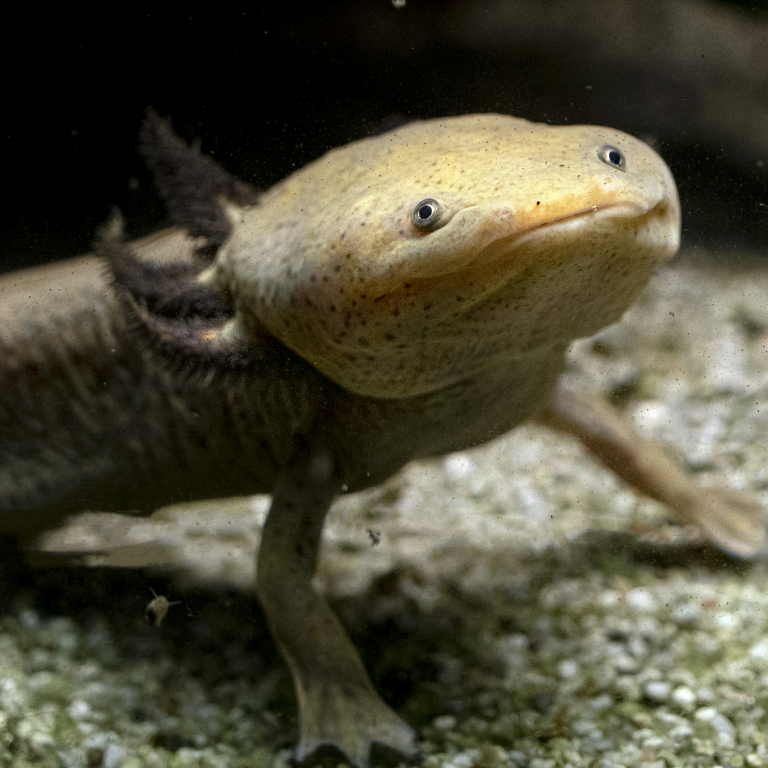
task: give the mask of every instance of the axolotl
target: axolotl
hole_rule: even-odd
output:
[[[335,495],[381,483],[409,461],[482,444],[530,418],[579,437],[590,451],[636,489],[667,504],[678,519],[695,524],[716,544],[740,556],[751,556],[765,545],[761,510],[749,498],[727,490],[700,490],[659,448],[642,441],[610,406],[558,384],[568,344],[618,320],[660,265],[678,250],[680,210],[675,181],[661,157],[645,143],[620,131],[590,126],[553,127],[503,115],[481,114],[422,121],[332,150],[260,195],[175,136],[166,122],[150,113],[140,142],[176,226],[132,243],[126,240],[118,213],[100,231],[95,254],[7,275],[0,280],[0,504],[2,527],[28,541],[66,515],[83,509],[149,512],[164,504],[200,498],[268,492],[273,496],[258,555],[256,591],[271,630],[291,670],[298,699],[300,735],[295,757],[303,761],[322,747],[337,748],[351,763],[367,766],[375,742],[408,757],[416,752],[415,732],[379,697],[340,622],[312,585],[324,520]]]

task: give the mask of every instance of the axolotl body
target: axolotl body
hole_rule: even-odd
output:
[[[410,460],[478,445],[531,418],[579,436],[594,454],[637,489],[668,504],[678,519],[696,523],[716,544],[745,557],[764,546],[760,511],[748,498],[729,491],[699,490],[659,449],[643,442],[610,407],[557,384],[569,342],[617,321],[655,272],[679,248],[680,212],[675,182],[663,160],[642,141],[615,130],[586,126],[553,127],[490,113],[420,122],[331,151],[259,196],[174,136],[165,122],[150,114],[142,134],[143,147],[177,227],[129,244],[116,216],[99,235],[97,254],[4,276],[0,282],[0,504],[2,526],[28,541],[65,515],[82,509],[150,511],[163,504],[199,498],[269,491],[273,501],[262,535],[255,586],[267,620],[293,674],[300,712],[299,760],[324,746],[337,747],[351,762],[366,765],[374,742],[410,757],[415,751],[415,733],[380,699],[341,624],[311,585],[324,519],[335,495],[382,482]]]

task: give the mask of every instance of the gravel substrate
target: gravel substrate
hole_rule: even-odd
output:
[[[694,532],[668,524],[663,506],[636,496],[590,459],[576,442],[527,424],[490,445],[411,466],[380,488],[341,499],[331,516],[319,579],[362,652],[380,691],[422,734],[423,764],[432,768],[733,766],[768,766],[768,567],[736,562],[705,546]],[[82,514],[41,544],[46,553],[77,553],[83,565],[152,565],[151,571],[79,568],[31,573],[14,557],[6,558],[0,620],[0,766],[130,767],[287,765],[297,731],[290,681],[249,592],[259,528],[268,501],[260,497],[163,510],[145,521],[111,515]],[[684,262],[661,273],[622,324],[574,347],[568,375],[617,402],[647,438],[674,445],[682,462],[701,484],[740,487],[768,500],[768,269],[687,266]],[[180,601],[158,629],[141,623],[151,587]]]

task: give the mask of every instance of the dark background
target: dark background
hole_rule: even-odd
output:
[[[332,147],[409,119],[495,110],[540,121],[603,124],[629,131],[651,142],[667,159],[679,183],[684,211],[684,242],[701,253],[733,254],[745,249],[768,251],[768,10],[765,2],[726,3],[709,0],[594,0],[587,2],[552,0],[410,0],[400,9],[389,0],[284,2],[266,10],[204,14],[115,12],[85,18],[63,12],[57,19],[34,8],[4,29],[3,170],[0,271],[88,251],[95,227],[106,218],[113,203],[123,209],[133,236],[161,226],[165,215],[135,148],[138,126],[148,105],[170,117],[184,138],[202,137],[203,148],[233,172],[263,189]]]

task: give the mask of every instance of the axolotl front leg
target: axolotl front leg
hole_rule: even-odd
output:
[[[321,438],[307,435],[297,426],[293,432],[294,448],[280,461],[270,511],[263,528],[257,567],[257,593],[271,630],[291,670],[299,704],[300,738],[295,756],[300,763],[322,747],[334,747],[353,765],[368,766],[374,742],[407,757],[415,755],[415,733],[377,694],[357,652],[335,614],[312,586],[325,517],[342,484],[333,452]],[[228,296],[198,280],[194,270],[179,273],[142,264],[123,242],[120,218],[115,216],[102,231],[97,250],[110,264],[117,291],[135,331],[155,353],[165,357],[171,366],[190,358],[206,365],[206,376],[232,377],[235,387],[245,388],[251,401],[270,397],[268,386],[259,387],[254,384],[265,377],[293,379],[285,364],[288,355],[278,343],[266,336],[251,342],[226,335],[227,321],[231,314]],[[247,204],[256,195],[173,135],[168,124],[150,113],[142,131],[143,148],[176,223],[204,241],[199,260],[201,269],[227,236],[229,227],[218,202],[220,196]]]
[[[324,520],[334,497],[341,485],[331,451],[321,446],[306,444],[298,447],[290,462],[281,471],[274,489],[270,511],[263,529],[257,568],[257,592],[272,632],[291,670],[299,705],[300,737],[295,759],[303,761],[322,746],[336,747],[353,765],[368,766],[371,747],[375,742],[406,756],[415,755],[415,732],[389,708],[376,692],[357,652],[338,619],[323,598],[314,591],[311,581],[315,572]]]

